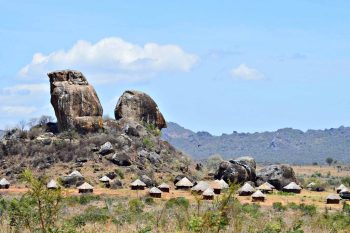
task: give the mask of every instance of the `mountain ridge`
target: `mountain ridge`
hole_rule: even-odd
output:
[[[223,134],[219,136],[215,136],[205,131],[194,132],[179,125],[172,122],[168,122],[168,128],[162,130],[162,138],[170,143],[177,148],[190,155],[195,159],[204,159],[214,154],[219,154],[225,158],[229,158],[246,155],[250,155],[257,159],[258,162],[273,163],[295,163],[300,164],[317,162],[324,163],[326,157],[331,157],[340,162],[350,162],[350,127],[341,126],[338,128],[334,128],[322,130],[316,130],[310,129],[306,131],[290,128],[284,128],[272,131],[249,133],[241,133],[234,131],[230,134]]]

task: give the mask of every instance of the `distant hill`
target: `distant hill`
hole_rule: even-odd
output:
[[[1,130],[0,131],[0,138],[2,138],[3,134],[4,136],[5,131]]]
[[[219,154],[225,158],[230,158],[245,155],[252,155],[258,162],[277,163],[314,163],[312,162],[324,163],[326,157],[331,157],[340,162],[350,162],[350,127],[343,127],[320,130],[309,130],[305,132],[290,128],[280,129],[274,132],[250,133],[242,133],[234,132],[231,134],[223,134],[220,136],[214,136],[207,132],[196,132],[186,129],[175,123],[169,122],[167,128],[162,130],[162,138],[170,143],[177,148],[190,155],[195,159],[204,159],[213,154]]]

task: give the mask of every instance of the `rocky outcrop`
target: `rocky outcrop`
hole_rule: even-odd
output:
[[[234,160],[226,161],[221,162],[217,171],[215,175],[215,179],[223,179],[227,182],[234,183],[243,183],[249,181],[255,181],[256,176],[255,172],[256,164],[254,159],[250,157],[241,157]]]
[[[158,128],[161,129],[166,127],[166,123],[164,118],[162,114],[159,110],[157,105],[153,99],[148,95],[142,92],[131,90],[126,90],[123,94],[119,99],[115,108],[115,119],[118,120],[122,119],[126,121],[137,122],[143,122],[154,125]]]
[[[256,184],[260,185],[265,182],[268,182],[273,185],[276,189],[280,190],[291,182],[297,182],[297,180],[294,171],[292,167],[288,165],[271,165],[266,167],[265,167],[258,171],[257,173]]]
[[[103,110],[98,97],[93,87],[88,82],[82,73],[78,71],[66,70],[62,70],[49,73],[50,83],[51,103],[54,109],[58,124],[59,131],[75,130],[82,132],[94,132],[103,127],[103,122],[102,118]]]

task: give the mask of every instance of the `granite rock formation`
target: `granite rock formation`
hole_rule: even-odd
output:
[[[80,72],[71,70],[62,70],[49,73],[48,75],[50,80],[51,103],[55,111],[58,123],[58,127],[60,131],[75,130],[82,132],[94,132],[103,127],[103,122],[102,118],[103,110],[98,97],[93,87],[88,82],[84,75]]]

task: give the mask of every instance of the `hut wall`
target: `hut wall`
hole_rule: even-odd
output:
[[[150,196],[153,197],[157,198],[161,198],[161,193],[150,193]]]
[[[203,199],[206,200],[213,200],[214,198],[214,196],[203,196]]]
[[[143,190],[146,188],[143,186],[131,186],[131,189],[134,190]]]
[[[93,193],[93,189],[79,189],[79,193]]]
[[[214,189],[214,193],[216,194],[220,194],[221,193],[221,189]]]
[[[253,194],[250,192],[245,192],[243,191],[239,193],[239,196],[249,196]]]
[[[0,189],[9,189],[9,185],[0,185]]]
[[[168,188],[158,188],[163,192],[170,192],[170,189]]]
[[[176,189],[181,190],[188,190],[192,187],[184,186],[177,186]]]
[[[300,194],[301,192],[301,190],[295,189],[283,189],[283,192],[286,192]]]
[[[326,203],[329,204],[339,204],[340,202],[340,200],[327,199]]]

